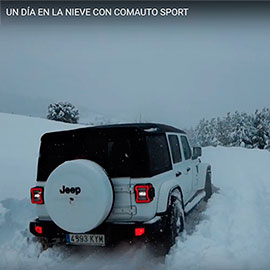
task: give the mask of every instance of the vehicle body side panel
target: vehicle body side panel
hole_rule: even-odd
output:
[[[167,210],[169,195],[170,193],[173,189],[181,187],[176,179],[171,179],[173,180],[168,180],[161,185],[158,195],[158,198],[157,213],[163,213]]]

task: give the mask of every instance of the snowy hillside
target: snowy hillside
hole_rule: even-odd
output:
[[[131,245],[125,242],[120,244],[114,248],[64,247],[53,247],[41,253],[40,245],[36,243],[28,231],[28,224],[35,216],[34,207],[30,204],[29,190],[35,183],[36,169],[40,136],[45,131],[70,128],[75,126],[46,120],[5,114],[0,114],[0,162],[1,166],[0,175],[0,269],[87,269],[119,270],[123,269],[154,270],[207,269],[219,270],[230,269],[270,269],[270,259],[269,255],[270,245],[270,152],[237,148],[210,147],[203,149],[203,160],[212,164],[214,185],[220,189],[212,197],[207,205],[203,205],[188,217],[186,231],[180,236],[176,245],[171,250],[165,260],[151,256],[144,244],[138,243]]]
[[[28,196],[30,187],[32,186],[35,180],[40,139],[41,135],[47,131],[52,131],[75,128],[80,126],[78,125],[73,125],[60,122],[46,120],[42,119],[10,114],[0,113],[0,162],[1,166],[0,175],[1,183],[0,198],[4,199],[8,197],[12,194],[13,199],[14,198],[20,199]]]
[[[47,119],[48,107],[51,104],[58,103],[61,101],[56,99],[52,98],[37,97],[21,95],[0,89],[0,113],[20,115],[35,117],[43,119]],[[138,122],[142,122],[142,116],[132,117],[125,115],[109,115],[102,111],[101,112],[94,110],[88,103],[88,106],[81,105],[80,103],[71,103],[78,109],[79,113],[79,118],[78,123],[82,125],[101,125],[123,123]],[[61,102],[67,102],[69,101],[63,100]],[[146,121],[149,122],[149,120]]]
[[[37,97],[27,96],[17,94],[10,91],[4,91],[0,88],[0,97],[1,95],[0,104],[0,113],[5,113],[9,114],[13,113],[15,114],[36,117],[46,119],[48,111],[48,105],[59,101],[52,98],[48,99],[48,98]],[[74,103],[75,107],[79,110],[79,123],[85,125],[98,125],[114,123],[125,122],[129,121],[124,117],[112,117],[105,114],[94,111],[87,106],[83,106],[80,104]]]

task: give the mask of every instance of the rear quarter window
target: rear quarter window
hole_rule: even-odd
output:
[[[149,164],[150,176],[155,175],[172,169],[169,152],[167,140],[165,134],[161,134],[163,135],[156,135],[146,136],[146,140],[147,144],[149,159]]]

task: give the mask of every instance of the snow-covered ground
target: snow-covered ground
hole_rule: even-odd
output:
[[[212,197],[206,206],[202,205],[188,217],[186,229],[165,259],[154,257],[142,243],[130,244],[126,242],[119,243],[115,248],[61,247],[54,247],[42,252],[40,246],[32,237],[28,231],[28,224],[35,216],[34,208],[31,204],[29,198],[29,190],[35,183],[37,161],[40,136],[43,132],[74,127],[70,125],[41,119],[4,114],[0,114],[0,230],[0,269],[75,269],[138,269],[142,270],[177,269],[211,269],[215,270],[236,269],[270,269],[270,165],[270,152],[257,150],[250,150],[239,148],[224,148],[220,147],[203,149],[203,160],[212,163],[214,185],[220,189]]]
[[[221,147],[215,148],[211,148],[203,149],[203,160],[208,161],[212,164],[213,176],[214,183],[220,190],[212,196],[208,204],[205,212],[201,213],[201,220],[191,235],[183,235],[179,240],[176,247],[172,248],[171,252],[166,261],[167,265],[169,269],[247,269],[270,269],[270,188],[270,152],[267,151],[238,148],[225,148]]]

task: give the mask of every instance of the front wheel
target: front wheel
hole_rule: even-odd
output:
[[[206,177],[205,187],[204,190],[206,194],[204,200],[205,201],[207,202],[212,195],[212,185],[211,176],[211,172],[212,171],[208,170]]]

